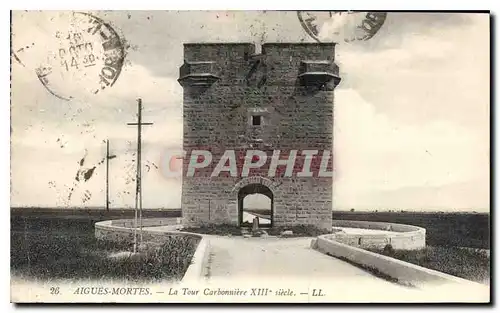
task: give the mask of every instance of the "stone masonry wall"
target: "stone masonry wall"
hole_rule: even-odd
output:
[[[313,160],[314,177],[283,177],[285,166],[280,166],[275,177],[269,177],[268,170],[273,150],[281,150],[281,159],[285,159],[292,149],[298,150],[295,172],[301,170],[301,150],[333,150],[333,94],[334,86],[331,82],[315,90],[300,84],[298,77],[303,61],[325,61],[332,62],[335,54],[334,44],[296,44],[270,43],[262,45],[262,54],[258,56],[253,55],[255,48],[253,44],[184,44],[184,61],[191,64],[191,73],[199,71],[216,75],[219,79],[207,87],[184,86],[183,108],[184,122],[183,145],[188,154],[194,149],[210,150],[213,156],[211,166],[196,171],[194,177],[183,176],[182,207],[184,223],[191,225],[206,223],[238,223],[238,190],[248,184],[255,183],[266,185],[274,194],[273,222],[274,226],[313,225],[323,228],[331,228],[332,210],[332,177],[318,177],[319,159]],[[238,162],[238,177],[231,177],[227,172],[215,177],[209,177],[223,153],[229,149],[235,149]],[[265,165],[258,169],[251,170],[248,178],[241,177],[241,168],[246,150],[265,150],[269,158]],[[261,115],[262,124],[254,127],[250,121],[252,115]],[[184,158],[184,175],[189,163],[189,158]],[[332,170],[332,158],[327,169]]]

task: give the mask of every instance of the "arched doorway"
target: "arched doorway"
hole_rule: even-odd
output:
[[[238,195],[238,218],[240,226],[251,226],[253,217],[259,217],[259,226],[264,227],[272,227],[273,223],[274,203],[273,194],[271,189],[261,184],[256,183],[247,185],[239,190]],[[256,208],[249,208],[244,206],[245,202],[244,201],[246,197],[251,195],[255,195],[257,194],[262,195],[268,198],[271,201],[267,201],[268,205],[264,210],[261,205],[256,211]],[[250,209],[247,211],[243,209]]]

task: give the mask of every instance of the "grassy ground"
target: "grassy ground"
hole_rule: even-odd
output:
[[[283,231],[287,230],[291,230],[293,233],[292,237],[315,237],[326,234],[331,233],[328,231],[324,231],[315,227],[314,227],[307,225],[296,225],[298,226],[286,227],[274,227],[268,230],[268,234],[271,235],[278,235]]]
[[[119,244],[95,240],[93,224],[87,221],[66,219],[62,221],[57,219],[31,219],[17,220],[11,223],[11,272],[22,277],[46,280],[53,279],[113,279],[133,281],[175,280],[182,278],[191,260],[198,243],[197,239],[185,237],[176,237],[151,249],[146,253],[134,257],[110,258],[111,254],[133,250],[130,244]]]
[[[69,219],[106,220],[113,219],[134,218],[134,209],[130,209],[110,208],[108,211],[103,208],[95,208],[91,207],[87,208],[44,208],[22,207],[13,207],[11,210],[11,217],[23,217],[49,219],[56,217],[60,219]],[[175,217],[181,217],[181,209],[145,209],[143,212],[143,217],[148,218]]]
[[[211,235],[228,236],[242,236],[241,227],[236,226],[228,224],[223,224],[221,225],[208,225],[197,227],[187,227],[182,229],[182,231],[195,233]]]
[[[401,250],[395,251],[388,246],[384,249],[369,249],[372,251],[424,267],[432,269],[452,275],[477,282],[489,284],[490,274],[490,258],[487,252],[482,249],[465,249],[457,247],[429,246],[421,250],[416,250],[412,251],[406,250]]]
[[[242,228],[238,226],[229,224],[223,224],[221,225],[207,225],[199,227],[184,228],[183,231],[204,234],[216,235],[225,236],[231,235],[232,236],[242,236]],[[265,230],[269,234],[267,235],[276,236],[280,235],[282,231],[287,230],[291,230],[294,234],[286,237],[315,237],[320,235],[329,233],[308,225],[298,225],[296,226],[288,227],[284,227],[260,228]],[[248,229],[251,230],[251,226],[249,223]]]

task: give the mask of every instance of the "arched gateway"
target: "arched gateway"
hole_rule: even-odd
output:
[[[233,187],[232,192],[232,198],[236,197],[238,201],[237,207],[238,211],[238,225],[243,225],[243,202],[246,196],[254,194],[260,194],[265,196],[270,199],[270,227],[274,226],[273,225],[274,209],[274,194],[278,191],[275,183],[269,179],[261,177],[249,177],[241,180]]]
[[[243,215],[244,213],[244,201],[245,197],[249,195],[260,194],[265,196],[270,199],[270,217],[269,215],[270,223],[269,227],[272,227],[273,215],[273,194],[269,188],[263,185],[257,184],[251,184],[244,187],[239,191],[238,196],[238,215],[239,213],[238,222],[239,225],[243,225],[245,220]]]
[[[201,43],[196,44],[184,44],[184,63],[181,67],[179,82],[183,87],[183,149],[187,156],[183,162],[182,212],[185,225],[195,226],[208,223],[242,225],[242,199],[251,194],[263,194],[271,199],[272,226],[312,225],[324,229],[332,229],[332,175],[321,175],[332,172],[333,126],[333,92],[340,80],[338,66],[334,63],[335,43],[263,43],[260,55],[255,53],[255,46],[250,43]]]

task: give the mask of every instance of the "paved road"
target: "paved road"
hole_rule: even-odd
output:
[[[393,283],[377,277],[362,269],[333,257],[324,254],[310,248],[311,238],[252,237],[248,238],[237,236],[231,237],[206,235],[210,242],[209,273],[212,279],[223,278],[266,277],[273,278],[280,277],[312,280],[330,278],[336,281],[346,282],[348,280],[358,283],[369,283],[384,286],[401,287]],[[146,227],[143,229],[159,231],[169,228],[164,226],[157,227]]]
[[[248,276],[255,277],[274,277],[278,276],[287,278],[296,277],[310,280],[315,278],[322,279],[330,277],[334,280],[344,281],[348,279],[361,283],[376,283],[382,286],[394,285],[394,284],[374,276],[370,273],[343,261],[316,251],[310,248],[311,238],[278,238],[274,237],[262,238],[223,237],[215,236],[210,236],[211,254],[209,262],[209,269],[210,277],[228,277],[235,278]]]
[[[275,237],[259,238],[227,237],[206,235],[210,242],[210,254],[208,268],[209,275],[207,282],[216,287],[230,286],[234,283],[246,283],[250,286],[262,288],[266,287],[293,288],[300,292],[299,288],[322,288],[329,290],[328,301],[352,302],[415,302],[450,302],[487,301],[489,294],[489,289],[486,285],[478,289],[474,287],[458,285],[449,287],[445,286],[427,287],[423,290],[405,287],[380,278],[362,269],[333,257],[321,253],[310,248],[311,238],[279,238]],[[281,299],[283,301],[304,301],[301,297]],[[166,227],[147,227],[159,231]]]

